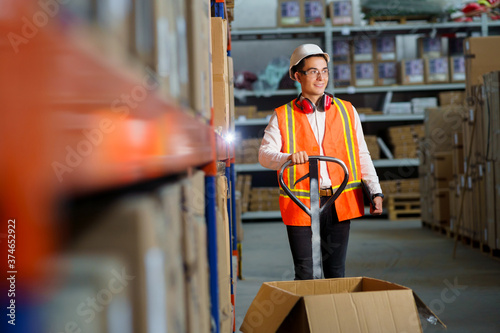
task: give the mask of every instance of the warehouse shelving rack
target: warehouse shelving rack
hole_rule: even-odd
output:
[[[126,187],[161,178],[183,174],[191,169],[200,168],[206,172],[206,210],[208,255],[210,270],[212,310],[215,324],[214,331],[219,333],[217,276],[216,207],[215,179],[217,161],[229,161],[230,179],[234,182],[234,149],[203,119],[192,116],[186,109],[155,93],[156,78],[100,54],[83,38],[58,28],[55,19],[38,30],[35,36],[16,45],[6,39],[0,45],[0,60],[3,65],[0,80],[0,97],[4,110],[0,124],[3,139],[0,144],[2,149],[1,181],[4,189],[1,194],[2,222],[15,217],[17,238],[16,261],[19,271],[17,278],[18,301],[24,313],[18,315],[17,328],[24,332],[38,332],[38,287],[44,284],[45,274],[39,265],[56,253],[64,241],[57,222],[61,200],[76,196],[91,196],[95,193]],[[0,24],[2,37],[22,30],[22,17],[31,17],[40,10],[34,2],[25,0],[5,3]],[[137,99],[128,108],[116,100],[125,95]],[[231,200],[231,230],[235,236],[234,200]],[[83,132],[95,134],[94,141],[81,137]],[[2,239],[2,250],[6,242]],[[0,326],[7,325],[5,319]]]
[[[325,20],[325,26],[321,27],[314,26],[304,27],[233,30],[231,33],[233,41],[253,41],[285,39],[322,37],[325,45],[325,51],[329,54],[333,53],[332,44],[334,36],[351,37],[349,38],[365,36],[374,38],[380,35],[419,34],[453,33],[479,31],[483,37],[490,33],[490,29],[500,29],[500,21],[489,21],[487,16],[483,14],[480,21],[476,22],[461,23],[455,22],[415,24],[379,24],[371,26],[332,26],[330,20]],[[384,86],[333,88],[333,80],[330,80],[327,90],[335,94],[380,93],[386,94],[386,104],[393,93],[400,92],[459,90],[465,90],[465,83],[430,84],[418,85],[400,85]],[[372,122],[420,122],[424,120],[424,115],[417,114],[405,115],[391,115],[387,114],[375,115],[368,115],[360,114],[360,119],[363,123]],[[270,98],[274,96],[296,96],[299,92],[294,89],[285,89],[266,92],[260,92],[240,90],[235,91],[235,97],[241,99],[249,97],[260,98]],[[419,159],[385,159],[373,161],[376,168],[414,167],[419,166]],[[247,212],[242,215],[242,219],[255,219],[280,218],[279,212]],[[236,120],[235,125],[240,128],[251,126],[266,126],[270,117],[263,119],[246,119]],[[270,171],[257,164],[243,164],[236,166],[236,172],[266,172]],[[329,64],[330,72],[333,72],[333,60]]]

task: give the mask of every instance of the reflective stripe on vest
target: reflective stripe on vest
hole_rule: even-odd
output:
[[[363,215],[364,210],[360,178],[359,153],[357,143],[357,138],[353,125],[353,110],[351,104],[335,98],[325,117],[325,136],[323,142],[324,154],[342,159],[349,169],[349,181],[344,191],[335,203],[340,221],[358,217]],[[276,109],[282,141],[282,152],[292,154],[303,149],[310,155],[320,155],[320,149],[306,115],[294,108],[294,101]],[[308,164],[292,166],[285,170],[284,179],[294,194],[309,207],[309,178],[305,179],[294,186],[295,182],[308,172]],[[298,208],[280,188],[280,208],[282,212],[283,221],[288,225],[310,225],[310,219],[308,215]],[[328,164],[328,172],[333,185],[333,190],[338,188],[343,178],[343,173],[332,164]],[[344,141],[344,145],[338,145]]]

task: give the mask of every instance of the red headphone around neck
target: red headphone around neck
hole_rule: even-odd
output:
[[[303,98],[301,101],[301,98],[302,94],[299,94],[295,101],[295,104],[298,109],[307,114],[314,112],[315,108],[314,103],[307,98]],[[332,103],[333,95],[330,94],[325,92],[321,98],[318,104],[321,105],[322,102],[325,111],[329,109]]]

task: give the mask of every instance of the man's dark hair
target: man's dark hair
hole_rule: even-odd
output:
[[[304,70],[305,62],[306,59],[314,57],[322,57],[328,64],[328,61],[325,55],[321,54],[315,54],[307,56],[301,60],[298,64],[292,67],[292,76],[294,76],[295,72],[299,71],[300,72]]]

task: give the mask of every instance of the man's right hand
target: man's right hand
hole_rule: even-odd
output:
[[[291,160],[293,164],[303,164],[308,162],[308,156],[306,151],[302,151],[294,153],[288,157],[288,160]]]

